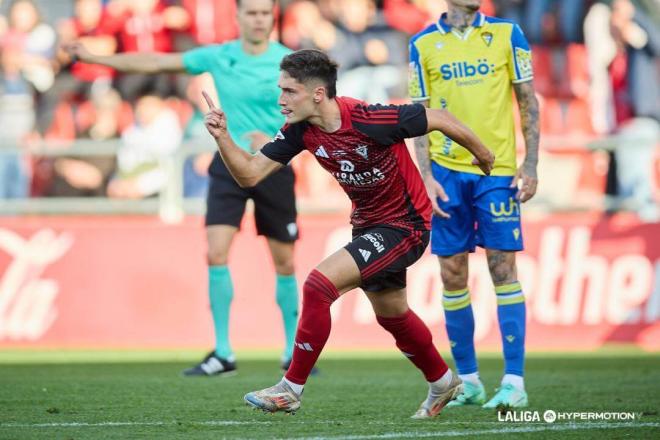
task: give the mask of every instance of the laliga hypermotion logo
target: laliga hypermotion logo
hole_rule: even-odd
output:
[[[71,248],[73,237],[67,233],[58,234],[48,228],[37,232],[28,239],[24,239],[14,232],[0,228],[0,250],[7,254],[12,258],[0,277],[0,340],[4,339],[17,340],[21,339],[36,340],[43,336],[57,318],[57,311],[53,303],[59,291],[59,285],[55,280],[41,278],[44,271],[49,265],[57,261]]]

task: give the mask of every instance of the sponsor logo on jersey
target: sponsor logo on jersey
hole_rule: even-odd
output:
[[[359,249],[359,251],[363,258],[366,263],[369,259],[371,255],[371,252],[363,249]]]
[[[384,179],[385,178],[385,174],[377,168],[373,168],[373,170],[359,173],[345,172],[333,172],[332,174],[339,183],[354,186],[364,186],[373,184]]]
[[[488,59],[478,59],[476,63],[472,63],[464,61],[442,64],[439,69],[443,79],[446,80],[456,79],[475,78],[486,76],[495,73],[495,64],[489,64]]]
[[[357,153],[365,159],[368,159],[368,147],[365,145],[358,145],[355,150],[356,154]]]
[[[515,60],[518,70],[520,78],[528,78],[532,76],[533,72],[532,66],[531,51],[527,50],[517,47],[515,50]]]
[[[382,253],[385,249],[385,247],[382,242],[383,242],[382,236],[380,236],[380,240],[374,234],[369,233],[367,234],[362,235],[362,238],[372,243],[378,253]]]
[[[340,166],[340,170],[343,172],[352,172],[356,169],[355,168],[354,164],[350,161],[346,160],[340,160],[339,162]]]
[[[325,149],[323,145],[320,145],[317,149],[314,154],[319,157],[325,158],[329,158],[329,156]]]

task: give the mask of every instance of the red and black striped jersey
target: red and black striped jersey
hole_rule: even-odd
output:
[[[421,176],[415,166],[404,142],[405,138],[416,137],[426,134],[428,124],[424,107],[418,104],[397,106],[369,105],[353,98],[337,97],[336,101],[341,111],[341,127],[333,133],[327,133],[305,121],[284,126],[272,141],[260,150],[266,157],[286,165],[291,159],[303,150],[307,150],[313,154],[322,167],[332,174],[352,201],[351,224],[356,228],[384,225],[417,230],[429,229],[432,210]]]

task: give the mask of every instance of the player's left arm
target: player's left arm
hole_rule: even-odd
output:
[[[539,127],[539,105],[535,93],[532,80],[513,84],[520,111],[521,123],[523,133],[525,141],[526,151],[525,159],[519,168],[511,186],[515,187],[520,183],[519,191],[516,196],[523,203],[531,199],[535,194],[537,189],[538,181],[537,169],[540,134]]]
[[[494,165],[495,156],[481,141],[477,135],[469,128],[461,122],[452,114],[448,111],[444,109],[436,109],[426,108],[427,129],[427,133],[435,130],[439,130],[454,141],[468,150],[475,158],[472,163],[476,165],[487,175],[489,175]]]
[[[521,28],[517,25],[513,25],[511,29],[511,49],[508,53],[509,78],[513,85],[520,110],[522,131],[525,139],[526,155],[523,163],[519,168],[511,184],[512,188],[520,186],[516,196],[521,202],[526,202],[535,195],[538,183],[537,169],[539,142],[539,108],[533,85],[533,75],[532,54],[530,46]]]

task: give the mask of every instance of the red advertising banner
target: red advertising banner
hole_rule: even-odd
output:
[[[212,346],[213,332],[208,304],[204,233],[200,217],[188,218],[180,225],[166,225],[151,217],[106,217],[9,217],[0,219],[0,347],[200,348]],[[526,251],[518,255],[519,276],[528,302],[528,349],[574,350],[595,348],[609,342],[634,343],[648,350],[660,350],[660,224],[641,224],[632,216],[603,217],[597,214],[566,214],[527,218],[524,228]],[[253,219],[247,218],[229,257],[235,288],[230,327],[233,348],[276,348],[282,346],[283,330],[274,295],[274,271],[264,240],[254,235]],[[329,346],[336,348],[392,348],[391,336],[376,324],[369,302],[359,290],[346,295],[333,306],[333,330]],[[300,285],[317,262],[346,243],[351,235],[346,215],[303,216],[300,222],[302,237],[297,246],[297,268]],[[428,253],[409,270],[408,280],[410,305],[432,328],[437,345],[446,348],[438,260]],[[496,315],[496,301],[483,251],[470,256],[470,284],[476,323],[477,346],[496,349],[500,346]]]

